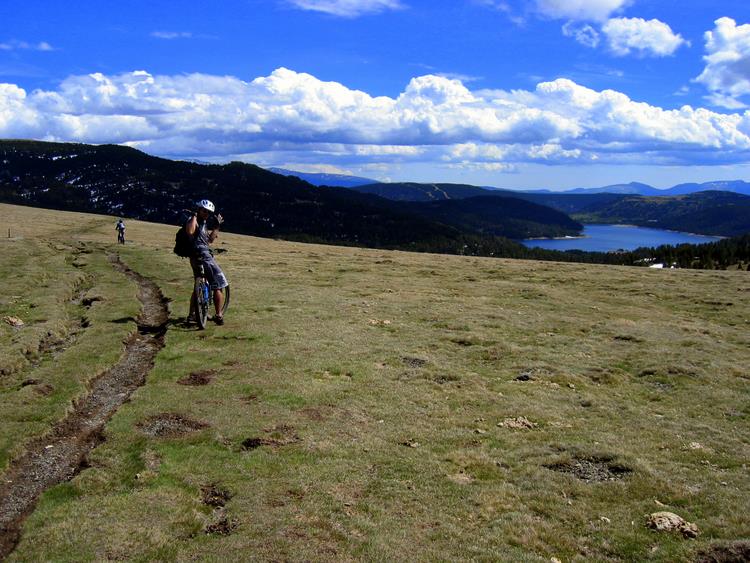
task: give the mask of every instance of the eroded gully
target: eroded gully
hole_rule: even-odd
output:
[[[0,561],[8,556],[20,541],[23,522],[33,510],[40,495],[48,488],[71,479],[85,467],[88,454],[103,440],[103,431],[105,424],[138,387],[144,384],[146,376],[153,366],[156,354],[163,347],[168,317],[167,303],[156,284],[136,273],[120,261],[119,257],[110,256],[113,267],[138,284],[138,298],[142,304],[142,310],[137,320],[138,330],[126,341],[125,350],[119,362],[90,382],[88,393],[72,405],[72,410],[45,435],[30,442],[21,456],[12,461],[4,475],[0,479]]]

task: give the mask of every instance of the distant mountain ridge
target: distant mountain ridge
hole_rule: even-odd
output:
[[[295,176],[313,185],[318,186],[343,187],[353,187],[368,184],[376,183],[377,181],[373,179],[349,175],[325,173],[308,173],[295,171],[282,168],[271,167],[266,170],[285,176]]]
[[[566,190],[562,190],[554,193],[577,194],[611,193],[616,194],[643,195],[669,195],[669,190],[661,190],[647,184],[636,182],[610,185],[597,188],[578,188]]]
[[[431,201],[439,199],[453,199],[489,195],[505,195],[520,196],[526,194],[541,196],[556,195],[583,195],[606,194],[655,196],[668,196],[683,195],[705,191],[726,191],[750,196],[750,183],[740,180],[733,181],[716,181],[701,183],[689,183],[679,184],[667,189],[659,189],[647,184],[635,182],[611,185],[598,188],[578,188],[566,190],[551,190],[547,189],[523,190],[474,186],[466,184],[405,182],[391,183],[376,183],[351,186],[358,191],[373,194],[399,201]]]
[[[295,176],[313,185],[322,186],[356,188],[359,192],[370,193],[398,201],[429,201],[496,194],[500,192],[543,194],[592,194],[605,193],[631,195],[662,196],[682,195],[704,191],[727,191],[750,196],[750,183],[743,180],[721,180],[698,183],[682,183],[663,190],[641,182],[622,183],[593,188],[574,188],[561,190],[543,189],[519,189],[499,188],[466,184],[440,183],[400,182],[386,183],[363,177],[338,174],[318,173],[306,173],[278,167],[269,167],[269,171],[286,176]],[[415,192],[425,194],[421,198]]]
[[[732,181],[713,181],[701,183],[687,183],[679,184],[667,189],[658,189],[647,184],[635,182],[611,185],[598,188],[577,188],[556,193],[580,194],[607,193],[653,196],[666,196],[683,195],[705,191],[721,191],[732,192],[750,196],[750,183],[740,180]]]

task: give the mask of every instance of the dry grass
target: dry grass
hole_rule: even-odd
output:
[[[747,475],[749,440],[750,281],[744,272],[655,271],[643,269],[470,258],[297,244],[223,234],[219,259],[231,281],[233,302],[225,326],[198,332],[173,322],[149,380],[109,423],[105,442],[94,452],[89,470],[49,492],[26,525],[23,540],[10,560],[198,559],[207,560],[550,560],[689,560],[715,542],[749,538]],[[130,245],[114,247],[114,219],[0,206],[19,222],[14,227],[23,246],[85,243],[92,249],[119,251],[126,264],[157,282],[172,302],[173,321],[186,314],[190,267],[171,253],[175,228],[129,221]],[[149,437],[138,430],[139,424],[163,412],[207,423],[207,428],[178,437]],[[699,525],[701,536],[692,541],[647,530],[646,514],[668,509]],[[232,495],[221,508],[203,503],[201,491],[211,485]],[[181,378],[212,369],[207,385],[180,385]],[[520,416],[537,425],[533,429],[499,424]],[[35,268],[50,255],[30,253],[25,268]],[[576,466],[593,480],[550,468]],[[109,300],[95,305],[109,311]]]

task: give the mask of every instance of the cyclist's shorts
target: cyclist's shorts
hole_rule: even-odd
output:
[[[221,269],[215,261],[213,257],[207,257],[199,259],[191,258],[191,264],[195,278],[200,275],[200,265],[203,264],[206,278],[209,283],[211,289],[222,289],[228,287],[228,282],[226,277]]]

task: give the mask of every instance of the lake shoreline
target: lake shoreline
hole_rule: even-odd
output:
[[[570,236],[550,238],[534,238],[524,239],[519,242],[528,248],[540,248],[552,250],[575,250],[595,252],[630,251],[642,247],[656,247],[664,245],[677,245],[685,243],[696,244],[703,244],[720,240],[725,237],[714,235],[707,235],[625,224],[586,223],[581,236]]]

